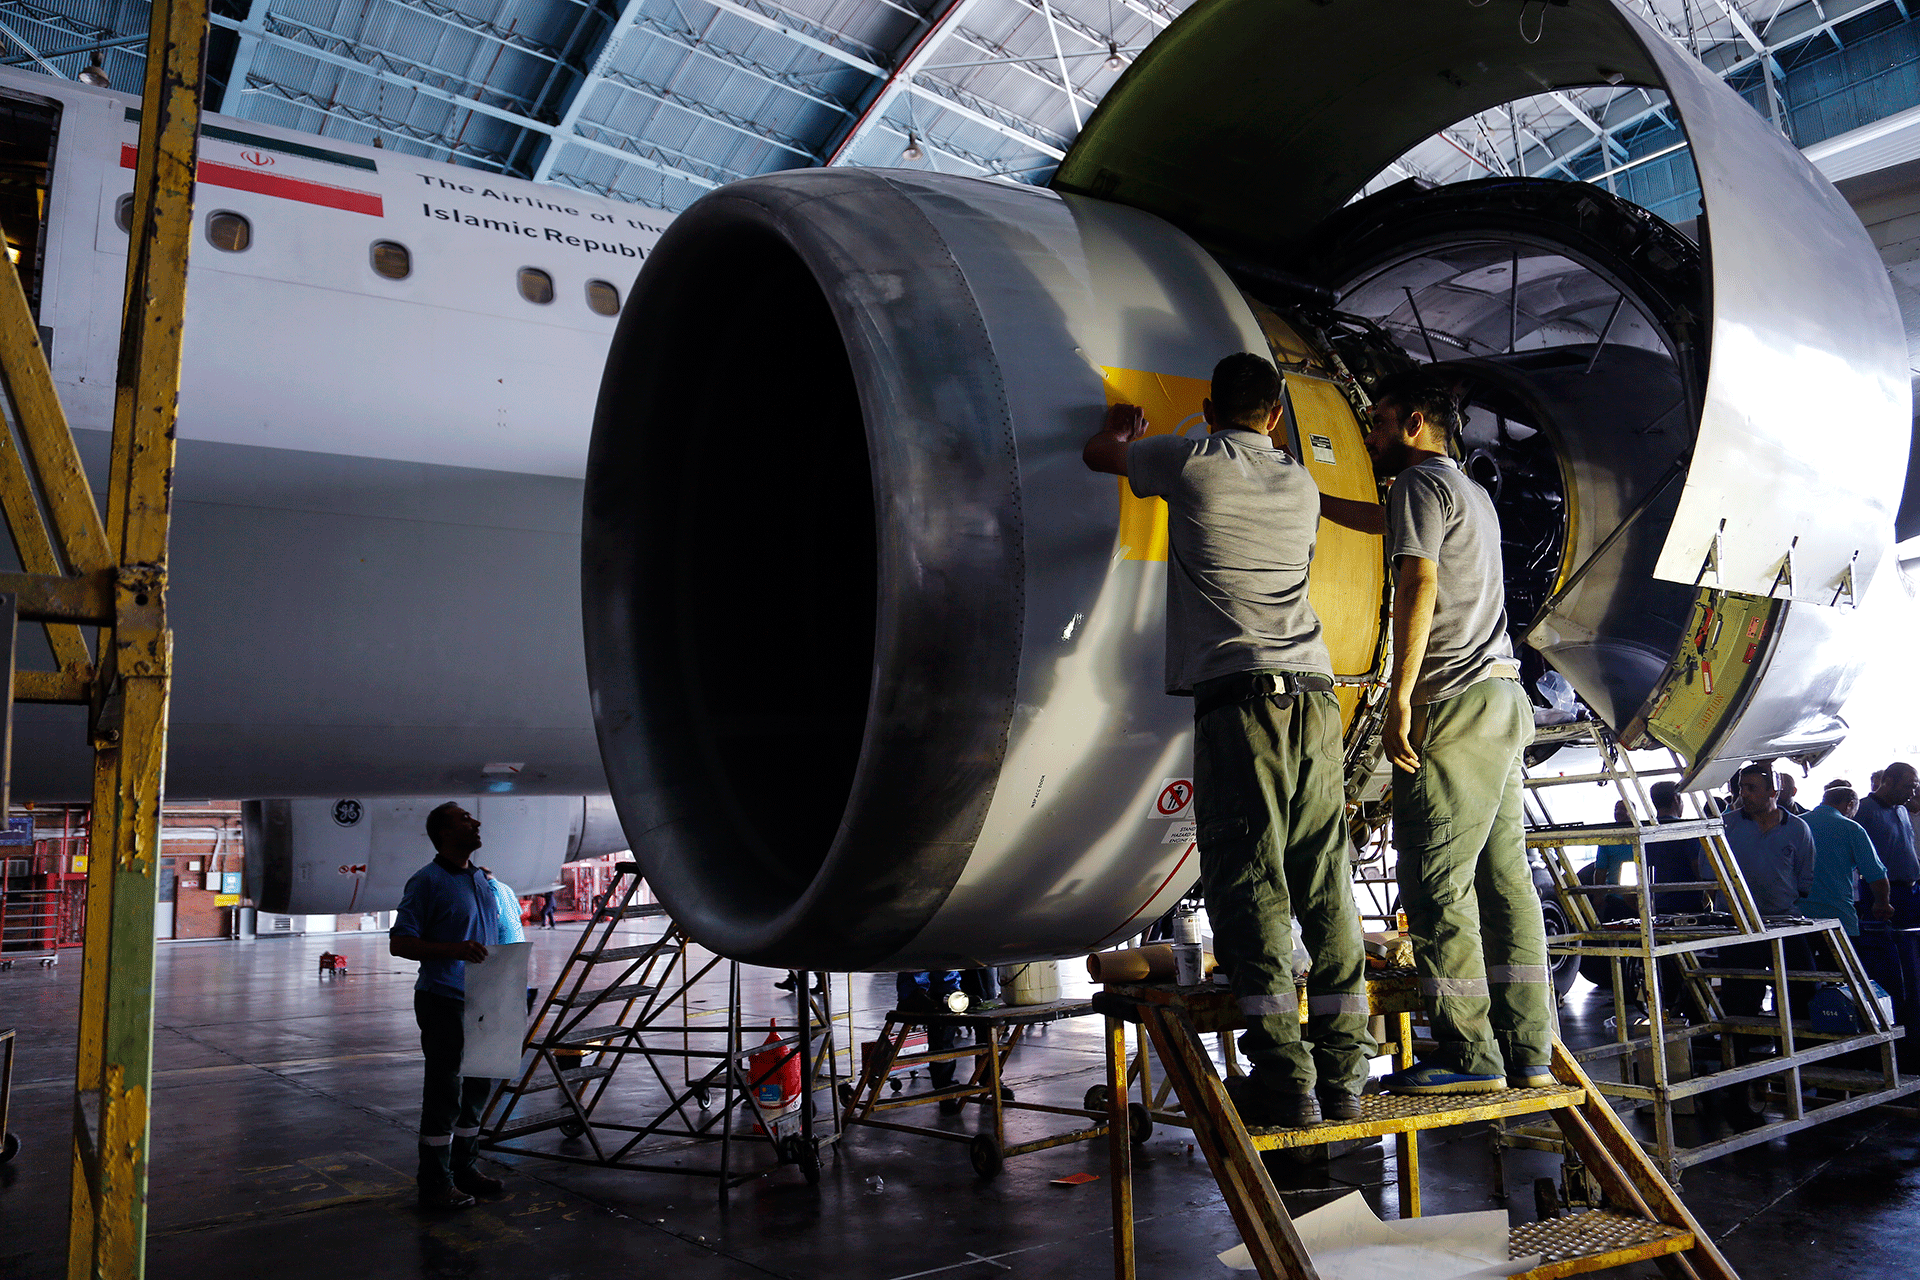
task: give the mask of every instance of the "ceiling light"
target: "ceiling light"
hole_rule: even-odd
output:
[[[1125,65],[1124,60],[1119,54],[1117,48],[1117,42],[1109,40],[1109,53],[1105,65],[1110,69],[1119,70]]]
[[[918,143],[916,136],[910,133],[907,145],[901,154],[901,159],[910,162],[915,162],[924,158],[924,152]]]
[[[102,55],[97,51],[93,54],[90,64],[78,74],[77,79],[82,83],[101,88],[111,88],[111,81],[104,69]]]

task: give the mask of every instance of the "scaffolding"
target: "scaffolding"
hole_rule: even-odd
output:
[[[711,954],[696,965],[688,940],[661,905],[639,901],[641,880],[636,863],[617,865],[613,884],[530,1023],[521,1074],[498,1088],[481,1120],[481,1147],[602,1168],[713,1177],[723,1199],[732,1188],[784,1165],[797,1165],[809,1183],[818,1181],[821,1151],[838,1137],[839,1081],[830,984],[809,990],[807,973],[799,975],[795,990],[804,1019],[784,1027],[774,1022],[765,1041],[752,1042],[742,1020],[740,964]],[[725,965],[727,1005],[706,1022],[693,1006],[693,986]],[[658,921],[663,932],[636,944],[615,937],[624,923]],[[742,1144],[771,1148],[776,1163],[743,1168],[735,1149]],[[717,1151],[713,1164],[686,1164],[672,1158],[696,1147]],[[825,1090],[831,1124],[820,1134],[815,1097]],[[779,1082],[796,1063],[801,1088],[789,1098]]]
[[[92,813],[98,826],[89,865],[74,1106],[69,1275],[133,1278],[144,1274],[157,887],[172,645],[168,608],[168,549],[178,396],[207,26],[206,0],[153,0],[130,210],[130,237],[105,505],[97,506],[51,375],[32,306],[10,261],[0,272],[0,382],[4,383],[7,422],[0,432],[0,503],[23,571],[0,574],[7,637],[14,621],[44,624],[55,670],[20,669],[9,653],[7,686],[12,701],[77,704],[89,708],[87,737],[75,747],[93,752]]]
[[[1675,755],[1653,769],[1640,769],[1605,725],[1586,721],[1541,729],[1535,746],[1591,749],[1598,767],[1578,774],[1549,774],[1537,766],[1527,770],[1527,846],[1543,855],[1570,931],[1548,938],[1551,953],[1601,961],[1612,976],[1613,1040],[1576,1052],[1601,1094],[1651,1112],[1652,1136],[1641,1139],[1666,1178],[1675,1183],[1685,1168],[1807,1127],[1898,1099],[1920,1089],[1920,1079],[1902,1080],[1892,1044],[1904,1031],[1870,994],[1873,988],[1844,928],[1837,921],[1763,916],[1725,839],[1723,820],[1698,794],[1682,794],[1692,813],[1654,825],[1554,824],[1545,792],[1561,786],[1609,786],[1636,812],[1653,814],[1647,779],[1683,780],[1686,771]],[[1674,1117],[1711,1092],[1763,1089],[1762,1106],[1778,1106],[1783,1115],[1726,1136],[1688,1143]],[[1795,987],[1833,983],[1845,988],[1854,1009],[1854,1031],[1819,1030],[1796,1016]],[[1608,844],[1628,846],[1637,884],[1583,884],[1569,849]],[[1646,855],[1648,844],[1697,840],[1702,879],[1659,883]],[[1727,982],[1763,985],[1772,1011],[1748,1016],[1727,1011]],[[1661,915],[1655,895],[1710,894],[1717,910]],[[1525,1128],[1502,1131],[1503,1143],[1565,1151],[1560,1138]],[[1693,1049],[1709,1036],[1719,1042],[1720,1068],[1704,1075],[1692,1071]],[[1634,900],[1635,912],[1622,920],[1604,920],[1595,900],[1610,893]],[[1831,968],[1793,968],[1788,957],[1802,945],[1818,949]],[[1741,966],[1717,951],[1763,947],[1764,963]]]

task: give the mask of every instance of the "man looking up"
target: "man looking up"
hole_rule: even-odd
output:
[[[1368,504],[1325,499],[1327,517],[1367,533],[1384,527],[1394,576],[1393,667],[1383,744],[1393,767],[1392,812],[1399,885],[1436,1046],[1434,1057],[1387,1079],[1390,1091],[1413,1094],[1478,1093],[1549,1085],[1554,1006],[1543,916],[1523,846],[1521,752],[1532,739],[1533,718],[1508,638],[1498,518],[1488,494],[1462,473],[1450,453],[1463,424],[1450,387],[1417,369],[1383,380],[1376,392],[1366,444],[1378,474],[1395,477],[1385,512]]]
[[[487,871],[470,863],[472,854],[481,847],[480,821],[451,801],[429,812],[425,831],[437,854],[407,881],[390,936],[390,954],[421,962],[413,999],[425,1062],[416,1180],[423,1206],[455,1210],[473,1205],[475,1194],[496,1194],[503,1183],[475,1169],[480,1114],[492,1089],[492,1080],[460,1074],[464,1043],[464,964],[484,962],[488,944],[498,942],[499,908]]]
[[[1920,779],[1913,765],[1897,761],[1878,774],[1872,793],[1861,799],[1855,820],[1869,835],[1889,877],[1889,896],[1895,912],[1893,922],[1899,928],[1920,927],[1920,858],[1916,858],[1912,821],[1906,806],[1920,790]]]
[[[1169,530],[1166,691],[1195,699],[1195,802],[1202,882],[1218,955],[1248,1027],[1240,1043],[1254,1066],[1250,1078],[1229,1078],[1228,1089],[1247,1125],[1299,1127],[1329,1118],[1354,1119],[1374,1044],[1367,1031],[1364,949],[1350,885],[1339,709],[1332,691],[1330,659],[1308,593],[1308,573],[1318,529],[1319,495],[1305,468],[1269,438],[1284,416],[1281,379],[1268,360],[1243,352],[1218,363],[1202,411],[1210,434],[1190,440],[1171,433],[1144,438],[1148,423],[1137,406],[1115,404],[1082,453],[1089,469],[1125,477],[1135,496],[1166,498]],[[1308,978],[1308,1045],[1302,1042],[1292,964],[1290,916],[1297,917],[1312,963]]]

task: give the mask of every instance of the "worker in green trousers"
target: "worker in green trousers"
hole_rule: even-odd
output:
[[[1152,434],[1139,407],[1116,403],[1082,455],[1090,470],[1123,477],[1136,498],[1162,497],[1168,506],[1167,693],[1193,699],[1195,722],[1194,802],[1203,886],[1216,949],[1247,1027],[1241,1041],[1254,1070],[1227,1082],[1237,1108],[1249,1126],[1294,1126],[1357,1117],[1371,1051],[1363,944],[1351,891],[1337,700],[1321,625],[1308,597],[1308,579],[1320,518],[1319,494],[1306,468],[1271,437],[1286,415],[1281,375],[1265,358],[1244,351],[1218,362],[1203,409],[1206,435]],[[1292,961],[1293,917],[1313,958],[1307,978],[1307,1042],[1303,1044]]]
[[[1395,579],[1392,674],[1383,745],[1393,766],[1392,809],[1401,895],[1436,1047],[1431,1058],[1387,1079],[1390,1091],[1411,1094],[1482,1093],[1547,1085],[1556,1013],[1543,917],[1526,855],[1523,830],[1521,754],[1533,738],[1533,718],[1508,638],[1498,518],[1487,492],[1462,472],[1451,454],[1463,422],[1451,387],[1419,370],[1386,379],[1376,388],[1367,446],[1379,474],[1395,477],[1386,508],[1325,497],[1322,513],[1349,527],[1384,533]]]

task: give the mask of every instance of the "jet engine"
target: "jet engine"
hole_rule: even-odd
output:
[[[1695,775],[1749,754],[1819,756],[1845,731],[1838,712],[1859,662],[1852,607],[1887,555],[1908,440],[1905,352],[1891,290],[1866,235],[1839,196],[1733,92],[1613,0],[1569,0],[1523,34],[1518,3],[1404,5],[1388,0],[1213,0],[1176,21],[1109,94],[1047,191],[911,171],[803,171],[734,183],[680,214],[636,283],[609,357],[589,460],[582,555],[588,665],[602,753],[623,826],[657,894],[698,941],[736,959],[799,969],[903,968],[1075,955],[1137,934],[1195,881],[1188,702],[1162,694],[1165,508],[1083,468],[1079,450],[1114,400],[1144,405],[1154,431],[1194,431],[1212,364],[1231,350],[1270,351],[1288,377],[1288,447],[1339,497],[1376,496],[1359,426],[1376,378],[1413,362],[1443,365],[1470,403],[1466,464],[1501,510],[1510,615],[1536,675],[1552,665],[1626,739],[1674,746]],[[1704,191],[1702,248],[1635,207],[1581,184],[1512,180],[1348,199],[1417,140],[1488,107],[1553,88],[1625,81],[1665,92],[1687,130]],[[1323,524],[1312,589],[1335,656],[1354,799],[1375,794],[1385,579],[1378,542]]]

